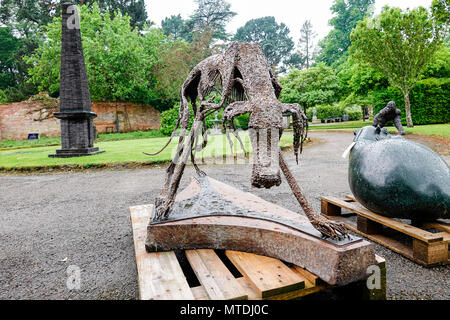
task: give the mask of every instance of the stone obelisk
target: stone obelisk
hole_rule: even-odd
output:
[[[93,146],[95,135],[93,120],[97,115],[91,111],[91,103],[87,75],[82,46],[78,10],[72,3],[64,3],[62,6],[62,39],[61,58],[60,81],[60,112],[54,114],[61,122],[61,139],[62,147],[60,150],[56,150],[56,154],[48,155],[51,157],[72,157],[92,155],[103,152]]]

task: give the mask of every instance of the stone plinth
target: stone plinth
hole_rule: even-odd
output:
[[[306,217],[266,201],[252,194],[243,192],[208,177],[211,186],[222,197],[233,204],[242,208],[259,212],[262,216],[267,215],[267,219],[240,215],[220,215],[222,208],[218,205],[215,213],[210,216],[189,217],[182,219],[148,225],[146,247],[147,251],[167,251],[177,249],[224,249],[249,252],[263,255],[283,260],[299,266],[315,274],[330,285],[343,285],[366,278],[367,267],[376,263],[372,244],[360,238],[351,241],[339,243],[333,243],[322,238],[313,233],[301,231],[302,225],[307,231],[310,224]],[[179,194],[176,201],[180,202],[193,197],[200,192],[200,184],[194,179],[189,186]],[[285,221],[290,221],[301,228],[293,228]]]

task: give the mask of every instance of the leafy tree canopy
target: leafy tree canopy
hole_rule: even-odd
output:
[[[287,103],[299,103],[306,108],[321,104],[329,104],[336,101],[338,96],[339,88],[338,80],[333,69],[327,66],[323,63],[318,63],[317,65],[305,70],[292,69],[286,76],[281,78],[280,81],[283,86],[280,98],[281,101]]]
[[[202,32],[194,35],[192,42],[186,42],[178,40],[169,42],[161,50],[158,62],[153,66],[152,71],[156,81],[155,88],[159,94],[159,96],[168,106],[179,99],[180,89],[191,69],[203,59],[212,54],[210,47],[212,39],[212,34],[207,32]]]
[[[296,51],[290,54],[288,58],[283,61],[283,65],[280,68],[280,73],[284,73],[289,70],[294,69],[299,69],[299,70],[304,68],[306,64],[306,60],[307,60],[305,56],[300,50],[296,50]]]
[[[273,16],[263,17],[264,18],[253,19],[247,22],[244,26],[239,28],[234,36],[234,40],[245,42],[258,42],[269,61],[273,66],[277,66],[283,59],[289,59],[289,55],[295,45],[289,35],[290,29],[283,23],[278,24]]]
[[[335,0],[330,9],[335,16],[329,21],[329,25],[333,27],[333,28],[326,37],[319,42],[319,46],[321,49],[319,55],[316,59],[319,62],[325,62],[328,66],[341,63],[348,57],[348,49],[351,45],[350,34],[353,28],[355,28],[358,22],[364,19],[365,16],[368,15],[370,7],[374,4],[374,0]]]
[[[54,17],[61,15],[61,4],[68,0],[42,0],[38,1],[32,0],[0,0],[0,22],[6,25],[12,25],[15,30],[20,32],[22,36],[28,37],[32,36],[31,32],[36,32],[46,25],[51,22]],[[128,14],[131,18],[131,25],[142,28],[147,21],[147,15],[144,0],[105,0],[101,1],[95,0],[73,0],[73,4],[85,4],[90,6],[97,3],[102,12],[109,11],[111,15],[118,10],[123,14]]]
[[[409,101],[409,92],[415,85],[424,69],[431,60],[436,52],[441,46],[445,36],[446,28],[445,24],[434,18],[425,8],[421,7],[403,12],[400,8],[384,7],[381,14],[375,18],[368,18],[360,22],[351,35],[352,41],[352,51],[355,58],[387,76],[391,85],[399,89],[404,94],[407,125],[413,126]]]
[[[157,62],[160,54],[160,48],[166,43],[166,38],[160,29],[145,30],[144,34],[140,35],[138,30],[130,27],[130,17],[119,14],[111,17],[109,12],[103,13],[96,3],[90,7],[81,5],[80,20],[82,38],[91,96],[93,100],[128,101],[150,102],[157,99],[157,92],[153,89],[155,80],[152,76],[151,70]],[[39,90],[48,91],[54,95],[59,93],[59,80],[61,41],[61,17],[56,17],[51,23],[44,27],[44,34],[47,41],[43,42],[32,56],[27,58],[27,62],[34,66],[28,70],[32,82],[39,86]]]
[[[305,59],[305,67],[308,68],[310,67],[315,56],[314,45],[314,40],[317,35],[318,34],[314,32],[312,24],[308,19],[303,24],[300,30],[300,36],[299,43],[300,49]]]
[[[176,15],[173,15],[169,17],[167,17],[163,20],[161,22],[161,26],[163,30],[165,35],[170,36],[171,36],[176,40],[181,39],[186,40],[190,38],[188,34],[189,33],[187,29],[187,21],[182,18],[180,14]]]
[[[7,26],[20,41],[20,45],[17,46],[14,53],[14,62],[11,69],[11,65],[0,65],[1,73],[0,78],[9,80],[10,87],[5,90],[9,100],[14,101],[25,99],[32,94],[36,94],[38,89],[30,83],[27,83],[28,77],[28,69],[32,67],[24,61],[24,57],[29,56],[38,48],[40,44],[46,41],[45,36],[45,26],[52,22],[54,17],[61,17],[61,3],[68,1],[66,0],[0,0],[0,25]],[[92,6],[94,2],[99,3],[99,7],[102,12],[110,12],[110,17],[114,16],[113,12],[119,11],[123,14],[127,14],[131,17],[130,21],[131,25],[142,29],[147,21],[147,14],[145,10],[145,4],[144,0],[106,0],[102,1],[86,0],[74,0],[74,4],[81,3],[85,3]],[[12,83],[12,74],[14,74],[14,83]],[[6,69],[11,71],[4,73]]]
[[[201,32],[206,30],[212,32],[214,39],[228,40],[228,36],[225,30],[226,24],[237,14],[231,10],[231,6],[226,0],[195,0],[198,6],[187,22],[187,28],[191,33],[200,31]]]
[[[0,42],[2,46],[2,50],[0,52],[0,89],[5,89],[11,86],[16,86],[15,67],[15,63],[14,54],[17,49],[21,44],[20,40],[14,37],[9,27],[0,27]]]

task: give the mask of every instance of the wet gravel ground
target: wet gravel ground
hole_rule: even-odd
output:
[[[4,175],[0,177],[0,299],[137,299],[137,277],[131,228],[128,207],[152,202],[159,191],[164,177],[164,168],[134,170],[28,175]],[[343,196],[350,193],[347,178],[347,160],[341,158],[342,153],[352,140],[352,133],[330,133],[312,132],[311,136],[321,141],[305,150],[296,166],[292,153],[286,154],[290,166],[305,194],[316,210],[320,211],[320,196],[325,195]],[[430,269],[424,268],[381,246],[375,244],[375,252],[386,259],[387,267],[388,299],[450,299],[450,266],[443,266]],[[206,165],[201,167],[208,175],[245,191],[250,191],[263,198],[298,212],[299,207],[286,182],[279,187],[268,190],[250,188],[251,164],[233,165]],[[79,290],[69,290],[67,285],[69,265],[80,269],[81,281]],[[186,186],[194,171],[188,166],[181,187]],[[444,157],[449,163],[450,157]]]

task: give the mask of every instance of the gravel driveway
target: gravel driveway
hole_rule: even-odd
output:
[[[0,175],[0,299],[137,299],[137,278],[131,227],[128,208],[135,205],[151,203],[158,192],[164,177],[164,168],[134,170],[28,175]],[[298,180],[306,195],[316,210],[320,210],[320,196],[325,195],[343,196],[350,193],[347,178],[347,161],[341,158],[342,153],[352,140],[352,133],[334,133],[312,132],[310,136],[321,140],[317,144],[305,149],[300,158],[300,164],[296,166],[292,153],[286,155],[294,175]],[[450,265],[430,269],[424,268],[383,247],[375,245],[376,253],[387,259],[388,299],[450,299]],[[297,212],[299,208],[286,182],[279,187],[268,190],[250,188],[250,165],[209,165],[201,167],[212,177],[275,202]],[[68,290],[66,283],[68,277],[67,270],[69,266],[77,266],[81,272],[81,285],[79,290]],[[185,186],[194,172],[190,166],[186,171],[181,187]]]

